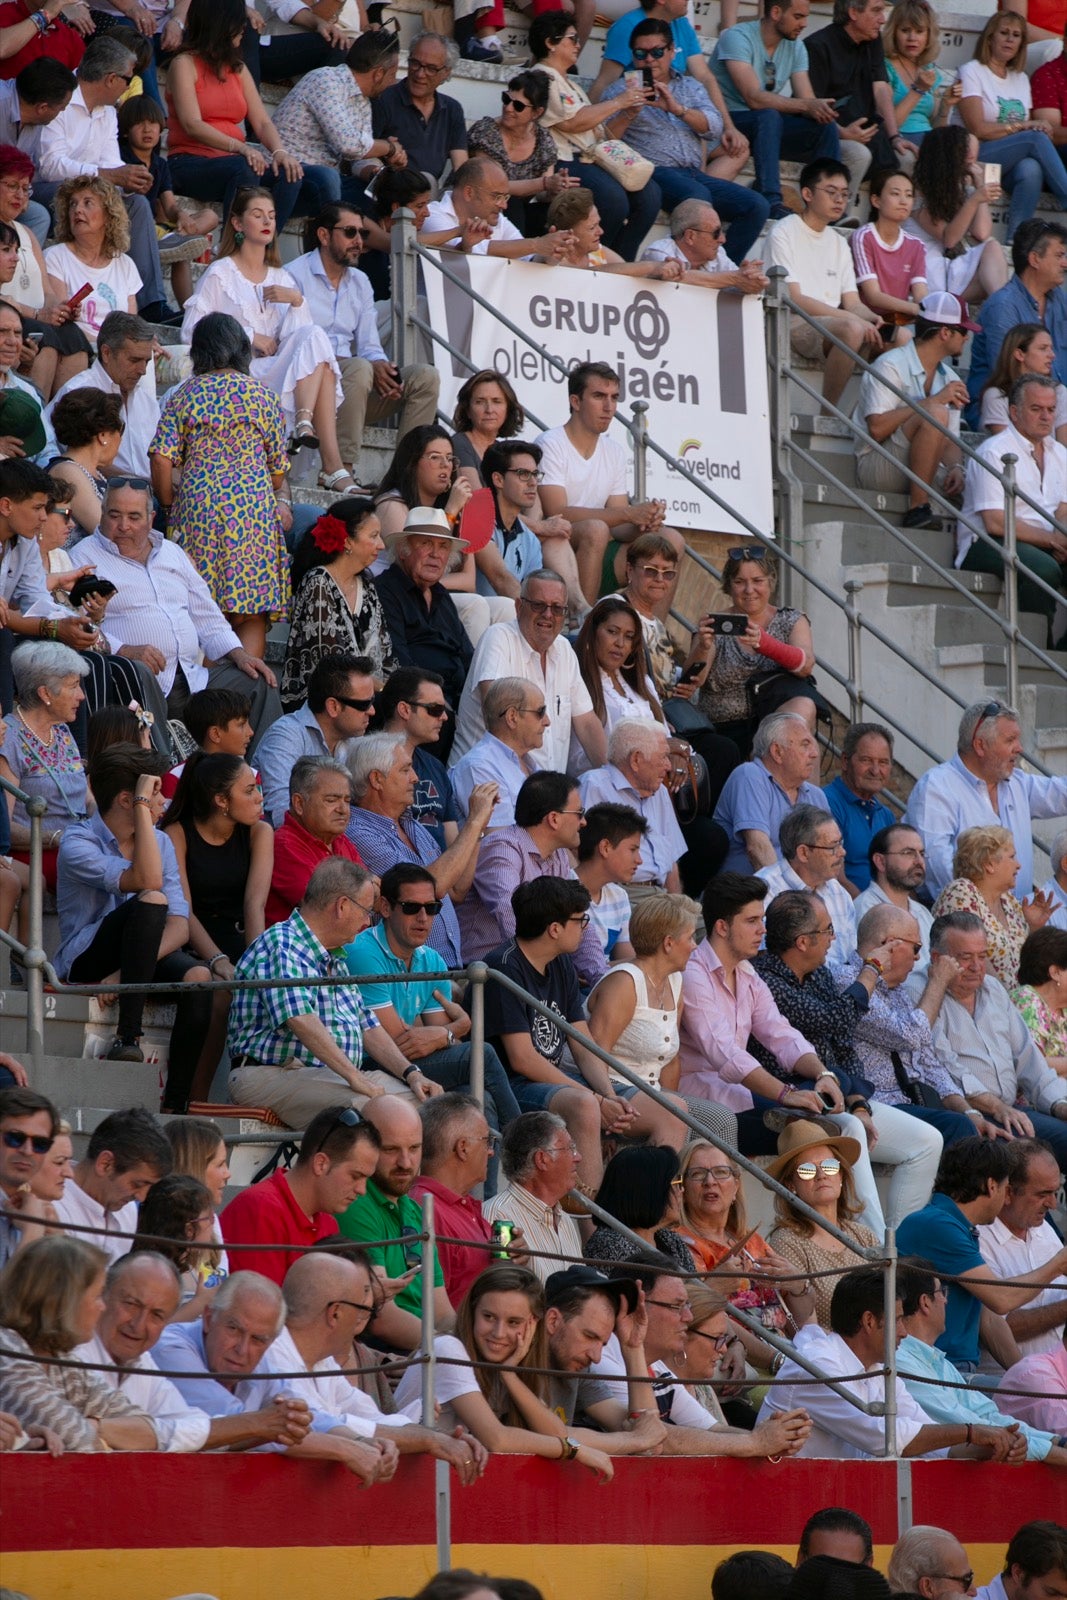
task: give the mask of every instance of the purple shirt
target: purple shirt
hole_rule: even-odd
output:
[[[813,1052],[813,1046],[784,1019],[768,987],[746,960],[735,969],[735,994],[724,981],[722,964],[709,941],[704,941],[690,957],[683,976],[679,1093],[718,1102],[737,1112],[752,1109],[754,1097],[741,1081],[762,1064],[746,1049],[750,1033],[775,1056],[786,1073],[793,1071],[800,1056]]]

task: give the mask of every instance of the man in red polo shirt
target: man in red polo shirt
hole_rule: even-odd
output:
[[[321,1110],[308,1125],[296,1163],[287,1173],[277,1169],[268,1179],[244,1189],[221,1212],[220,1223],[232,1270],[253,1270],[281,1285],[287,1271],[304,1250],[339,1232],[335,1214],[344,1211],[355,1199],[365,1193],[367,1180],[376,1170],[380,1141],[377,1129],[349,1106],[340,1105]],[[276,1244],[277,1250],[242,1250],[240,1246]]]
[[[435,1231],[446,1238],[469,1239],[473,1246],[487,1246],[492,1239],[491,1224],[484,1218],[479,1201],[471,1193],[486,1177],[494,1136],[477,1101],[467,1093],[449,1092],[417,1108],[424,1128],[421,1174],[410,1192],[419,1202],[428,1193],[435,1199]],[[445,1243],[439,1238],[437,1248],[449,1302],[456,1308],[473,1281],[493,1259],[487,1248]],[[522,1260],[522,1234],[516,1229],[517,1250],[509,1252],[512,1260]]]
[[[302,900],[315,867],[332,855],[364,865],[357,849],[345,836],[351,808],[349,770],[340,762],[328,756],[307,755],[295,761],[290,777],[290,804],[283,821],[275,833],[272,878],[265,909],[266,926],[285,920]]]

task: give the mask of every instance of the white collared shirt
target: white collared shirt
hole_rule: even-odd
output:
[[[462,226],[455,211],[452,191],[448,190],[442,197],[431,204],[421,233],[435,233],[455,225],[455,240],[461,236]],[[473,246],[471,253],[486,254],[490,243],[523,239],[523,234],[501,213],[490,235]],[[453,244],[452,239],[445,244]]]
[[[100,106],[90,111],[85,102],[80,82],[64,110],[51,122],[36,129],[29,150],[41,181],[58,183],[68,178],[84,175],[96,176],[103,169],[114,169],[124,165],[119,150],[117,113],[113,106]]]
[[[460,701],[456,735],[450,766],[471,749],[486,730],[479,685],[508,677],[522,677],[538,685],[544,694],[550,722],[545,731],[542,747],[531,753],[530,760],[541,769],[562,772],[567,770],[572,719],[592,710],[591,697],[580,672],[575,651],[563,636],[555,638],[543,665],[541,653],[526,642],[515,620],[492,624],[482,636],[476,648]]]
[[[335,1422],[339,1420],[362,1438],[373,1439],[378,1426],[406,1426],[413,1420],[404,1412],[388,1415],[380,1411],[367,1394],[350,1383],[334,1359],[328,1356],[308,1368],[288,1329],[284,1327],[267,1351],[256,1370],[256,1378],[264,1378],[276,1373],[291,1373],[307,1368],[307,1378],[286,1378],[286,1388],[306,1401],[312,1413],[328,1413]]]
[[[93,1376],[113,1390],[119,1391],[133,1405],[141,1409],[151,1418],[160,1449],[170,1453],[189,1453],[201,1450],[207,1441],[212,1421],[205,1412],[189,1406],[172,1383],[160,1374],[150,1354],[144,1351],[133,1363],[108,1370],[95,1370]],[[89,1363],[112,1363],[116,1361],[96,1333],[92,1339],[71,1351],[71,1359]]]
[[[82,1239],[103,1251],[114,1262],[129,1252],[137,1226],[138,1206],[133,1199],[116,1211],[106,1211],[102,1205],[86,1193],[74,1178],[66,1183],[63,1196],[54,1203],[59,1222],[99,1229],[99,1233],[78,1233],[72,1236]],[[125,1233],[132,1237],[115,1237]]]
[[[1067,498],[1067,450],[1051,436],[1043,442],[1044,469],[1039,469],[1034,453],[1034,445],[1010,426],[985,440],[977,449],[977,456],[1003,473],[1003,457],[1010,453],[1017,457],[1016,483],[1054,519],[1058,508]],[[975,460],[967,459],[963,511],[957,525],[955,566],[959,567],[975,539],[973,528],[984,528],[982,511],[1004,510],[1004,491],[1002,485]],[[1037,523],[1041,517],[1032,507],[1020,501],[1017,505],[1017,517],[1024,522]]]
[[[338,361],[355,356],[372,362],[388,359],[380,341],[372,287],[365,273],[357,268],[344,269],[336,289],[327,275],[319,249],[289,262],[287,269],[303,295],[314,322],[327,333]]]
[[[767,904],[780,893],[791,890],[817,893],[828,910],[835,931],[834,940],[827,953],[826,962],[832,968],[839,969],[856,952],[857,932],[856,915],[851,897],[836,879],[828,879],[818,890],[812,891],[786,860],[779,858],[774,864],[760,869],[756,875],[768,884]]]
[[[159,422],[160,408],[157,399],[154,367],[151,361],[143,376],[130,394],[126,396],[106,371],[98,358],[91,365],[66,383],[46,408],[45,417],[50,421],[55,407],[62,398],[77,390],[90,387],[103,393],[120,397],[125,425],[120,445],[115,457],[113,470],[116,475],[130,475],[148,478],[150,473],[149,450]]]
[[[1000,1217],[992,1223],[978,1226],[979,1248],[983,1258],[997,1276],[1010,1281],[1024,1276],[1045,1265],[1063,1246],[1047,1219],[1020,1238],[1010,1230]],[[1029,1338],[1015,1338],[1023,1357],[1053,1351],[1062,1342],[1063,1330],[1061,1326]],[[1060,1275],[1026,1302],[1026,1311],[1053,1305],[1063,1306],[1067,1283],[1067,1277]]]

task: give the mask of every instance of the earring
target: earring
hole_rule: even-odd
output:
[[[234,232],[234,238],[235,244],[238,248],[243,245],[245,238],[244,231],[238,228]]]

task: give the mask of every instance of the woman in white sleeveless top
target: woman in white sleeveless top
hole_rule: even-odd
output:
[[[640,902],[630,913],[630,938],[636,960],[615,964],[593,989],[588,1001],[589,1027],[593,1039],[651,1086],[676,1095],[679,1078],[679,1027],[682,1009],[682,973],[695,946],[695,933],[701,907],[685,895],[664,893]],[[732,1144],[736,1144],[736,1118],[727,1108],[705,1100],[678,1096],[701,1127]],[[629,1081],[612,1073],[615,1083],[625,1084]],[[684,1124],[683,1141],[693,1134]]]

